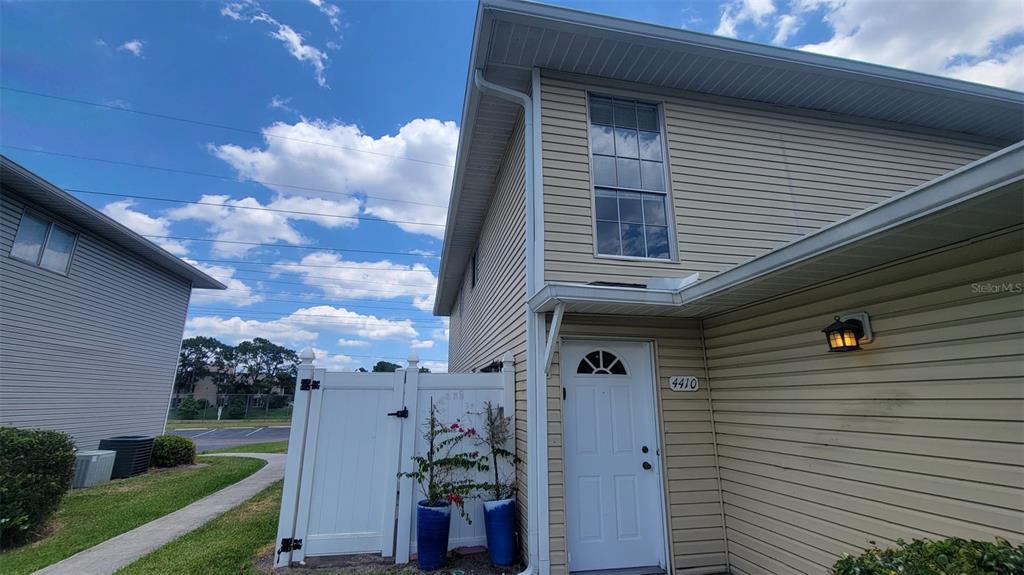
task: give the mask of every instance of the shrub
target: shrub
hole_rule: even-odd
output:
[[[269,409],[277,409],[285,407],[288,399],[286,395],[269,395]]]
[[[835,575],[889,575],[896,572],[902,575],[1007,575],[1024,573],[1024,545],[1015,546],[1004,540],[998,538],[993,542],[949,538],[941,540],[913,540],[910,544],[898,539],[898,547],[883,549],[872,547],[856,557],[846,554],[831,568]]]
[[[247,409],[246,398],[237,396],[231,398],[228,404],[227,413],[227,418],[232,419],[242,419],[245,417]]]
[[[180,403],[178,409],[178,415],[180,419],[187,420],[192,420],[197,418],[201,409],[200,405],[197,400],[192,397],[185,397]]]
[[[70,487],[74,471],[75,447],[72,437],[64,432],[0,427],[0,533],[0,547],[7,547],[24,542],[41,529],[57,509],[64,494]]]
[[[193,441],[185,437],[170,435],[162,435],[154,439],[152,455],[152,465],[158,467],[175,467],[175,466],[195,463],[196,457],[196,447]]]
[[[211,404],[208,399],[202,398],[201,398],[196,400],[197,403],[199,407],[199,409],[204,410],[208,408]]]

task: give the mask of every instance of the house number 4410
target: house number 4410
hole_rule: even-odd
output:
[[[699,388],[698,378],[693,376],[669,376],[669,385],[671,390],[688,392],[697,391]]]

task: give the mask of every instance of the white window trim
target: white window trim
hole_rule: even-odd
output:
[[[657,263],[679,263],[678,240],[676,233],[676,217],[668,150],[667,129],[663,102],[650,100],[638,95],[615,90],[596,91],[588,89],[585,92],[585,101],[588,161],[588,180],[590,188],[592,236],[592,254],[597,259],[618,260]],[[599,253],[597,238],[596,196],[597,190],[594,180],[593,152],[591,138],[590,101],[593,96],[632,100],[638,103],[653,105],[657,107],[662,147],[662,162],[664,174],[665,189],[663,192],[613,187],[602,187],[602,189],[647,193],[653,194],[664,193],[666,202],[666,220],[670,254],[670,258],[657,258],[642,256],[634,256]]]
[[[15,238],[7,255],[12,259],[41,270],[59,275],[68,278],[77,250],[77,246],[79,239],[79,233],[67,226],[57,222],[52,218],[29,208],[23,208],[15,233]],[[22,222],[26,214],[46,222],[48,226],[39,253],[34,261],[14,255],[13,250],[16,244],[17,233],[21,228]],[[41,265],[50,237],[55,226],[59,226],[73,236],[73,240],[66,268],[62,271],[54,270]]]

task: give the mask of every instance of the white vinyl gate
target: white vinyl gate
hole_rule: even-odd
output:
[[[378,553],[400,564],[409,562],[410,549],[415,549],[415,506],[423,493],[411,479],[398,479],[398,472],[411,470],[411,453],[424,454],[426,449],[422,433],[431,400],[438,408],[443,422],[460,418],[471,426],[479,427],[485,401],[502,406],[508,414],[514,414],[514,371],[511,354],[504,354],[502,372],[449,374],[419,373],[416,358],[409,358],[409,368],[392,373],[331,372],[314,366],[312,352],[304,350],[299,367],[278,531],[275,567],[302,561],[308,556]],[[473,520],[471,525],[454,514],[449,548],[480,545],[486,542],[480,501],[469,501],[466,506]]]

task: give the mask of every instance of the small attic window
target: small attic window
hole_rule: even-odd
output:
[[[577,368],[577,374],[610,375],[627,375],[627,371],[624,365],[617,356],[610,352],[602,350],[596,350],[587,354],[580,362]]]
[[[10,256],[34,266],[46,269],[63,275],[67,274],[73,252],[77,242],[78,235],[49,220],[26,211],[22,215],[13,245],[10,251]]]

